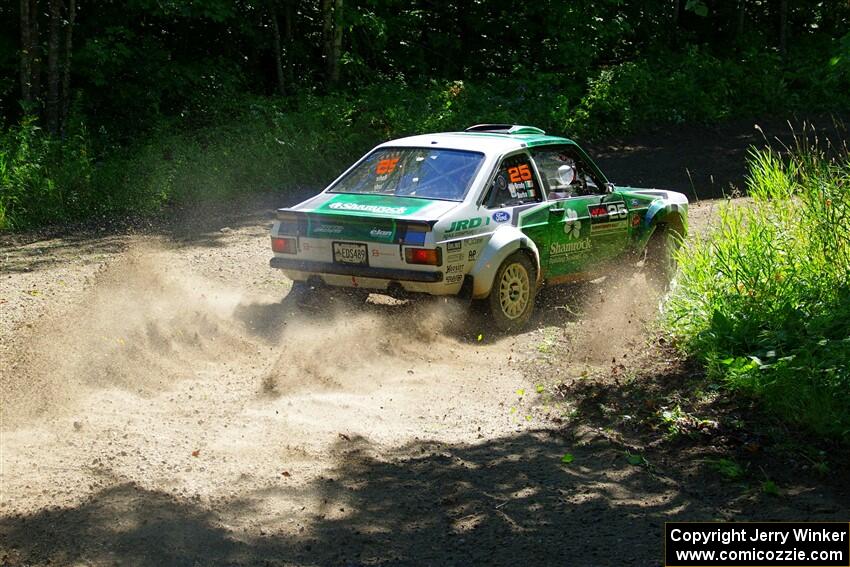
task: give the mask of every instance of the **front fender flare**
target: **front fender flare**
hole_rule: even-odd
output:
[[[541,281],[542,275],[538,249],[534,242],[515,226],[503,226],[496,230],[485,246],[475,264],[469,273],[473,278],[472,297],[478,299],[487,297],[490,293],[497,270],[508,256],[520,250],[526,251],[535,266],[537,284]]]
[[[642,250],[647,244],[659,225],[664,225],[677,234],[680,239],[687,235],[687,222],[688,202],[684,195],[672,192],[664,192],[665,197],[651,203],[644,217],[641,231],[637,239],[633,244],[638,250]]]
[[[687,229],[687,223],[688,201],[684,195],[670,191],[663,193],[664,197],[651,203],[644,218],[644,227],[654,229],[659,224],[666,224],[678,232],[681,236],[685,236]]]

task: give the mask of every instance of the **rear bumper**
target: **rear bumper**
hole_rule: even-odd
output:
[[[380,268],[322,262],[308,261],[277,257],[273,257],[270,261],[270,266],[274,268],[305,273],[350,276],[373,279],[429,283],[438,283],[443,281],[444,275],[442,271],[423,271],[386,268]]]

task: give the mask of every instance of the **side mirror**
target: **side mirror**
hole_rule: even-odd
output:
[[[609,182],[605,184],[605,187],[606,193],[613,193],[615,190],[615,186],[613,183]]]

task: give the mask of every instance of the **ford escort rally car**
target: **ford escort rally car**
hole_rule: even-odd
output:
[[[484,302],[498,327],[504,330],[518,329],[530,319],[539,286],[596,277],[603,270],[629,253],[645,251],[664,257],[673,238],[686,232],[688,198],[677,192],[616,186],[610,182],[577,143],[528,126],[485,124],[454,132],[420,135],[389,141],[374,148],[317,195],[293,207],[279,209],[271,231],[272,265],[298,284],[351,288],[393,295],[416,293],[459,296]]]

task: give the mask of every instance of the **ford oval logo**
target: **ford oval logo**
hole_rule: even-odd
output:
[[[496,211],[492,216],[493,220],[498,223],[505,222],[510,220],[510,213],[503,211]]]

